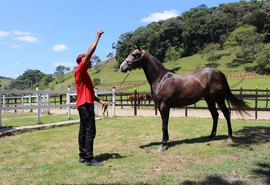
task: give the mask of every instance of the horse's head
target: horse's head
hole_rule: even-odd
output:
[[[142,62],[144,58],[145,54],[145,51],[143,50],[137,45],[135,48],[127,57],[122,63],[120,66],[120,68],[122,72],[126,72],[132,70],[142,67]]]

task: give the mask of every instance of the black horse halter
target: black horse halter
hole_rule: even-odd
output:
[[[136,58],[135,56],[135,59],[131,60],[128,60],[126,59],[127,64],[131,70],[132,69],[141,68],[141,66],[144,56],[145,55],[140,52],[141,56],[140,54],[140,57]]]

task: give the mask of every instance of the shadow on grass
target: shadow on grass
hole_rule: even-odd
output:
[[[119,159],[127,157],[125,156],[121,156],[120,154],[116,153],[103,153],[105,154],[101,154],[97,156],[95,156],[95,160],[96,159],[99,161],[105,161],[111,159]]]
[[[257,163],[256,166],[257,164],[257,169],[252,171],[254,172],[253,173],[257,174],[256,175],[264,177],[265,175],[266,181],[265,179],[266,184],[270,184],[270,163]]]
[[[233,139],[234,143],[232,146],[246,145],[253,144],[257,144],[270,142],[270,127],[258,126],[254,127],[244,127],[244,128],[240,130],[235,132],[235,135]]]
[[[231,146],[235,147],[243,145],[258,144],[263,143],[270,142],[270,127],[258,126],[256,127],[244,127],[244,128],[240,130],[235,132],[235,136],[233,136],[233,142]],[[167,144],[168,147],[173,147],[177,145],[186,144],[202,143],[211,142],[211,141],[208,136],[204,136],[200,137],[174,141],[169,141]],[[158,146],[162,143],[160,142],[153,142],[145,145],[141,145],[140,148],[145,148],[154,146]],[[221,136],[217,136],[212,140],[223,140],[227,139],[227,136],[223,135],[219,135]]]
[[[205,143],[211,141],[209,138],[209,136],[204,136],[196,138],[188,139],[173,141],[169,141],[167,144],[168,147],[173,147],[177,145],[186,144],[203,143]],[[153,142],[145,145],[141,145],[140,148],[145,148],[159,145],[162,143],[160,142]],[[212,140],[222,140],[227,139],[227,136],[223,135],[219,136],[217,136]]]
[[[5,127],[0,127],[0,137],[8,136],[12,135],[12,132],[9,132],[14,130],[14,127],[10,126],[3,126]]]
[[[199,181],[185,181],[184,180],[183,185],[245,185],[246,183],[242,181],[238,181],[230,182],[219,176],[209,176],[207,177],[206,178],[206,179]]]

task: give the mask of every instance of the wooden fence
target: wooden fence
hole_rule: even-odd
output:
[[[2,112],[13,110],[15,112],[19,110],[23,111],[28,110],[33,111],[33,109],[37,109],[36,110],[37,123],[40,123],[40,117],[41,113],[50,113],[50,108],[66,108],[68,119],[70,119],[71,112],[71,108],[76,108],[76,93],[74,90],[70,90],[70,87],[66,90],[39,90],[37,86],[36,90],[0,90],[0,129],[2,126]],[[96,95],[99,96],[110,95],[112,98],[110,103],[112,108],[113,116],[115,115],[115,105],[114,101],[115,97],[115,91],[113,88],[112,91],[95,91]]]
[[[2,124],[2,112],[12,110],[15,112],[18,110],[31,110],[36,109],[37,111],[36,118],[37,116],[37,123],[41,122],[40,121],[40,113],[50,113],[50,108],[66,108],[68,119],[70,119],[70,112],[71,108],[75,108],[76,97],[76,91],[68,89],[66,90],[48,90],[42,91],[37,88],[36,90],[0,90],[0,128]],[[112,116],[116,116],[115,110],[116,106],[122,109],[126,107],[133,107],[135,117],[139,108],[146,107],[153,107],[156,115],[157,115],[157,109],[151,96],[151,92],[137,92],[135,89],[134,93],[115,93],[115,89],[113,87],[112,91],[96,91],[97,95],[102,99],[108,101],[111,106],[112,112]],[[270,90],[266,89],[232,89],[232,93],[248,102],[250,106],[252,111],[254,111],[254,118],[257,119],[258,117],[258,111],[270,111],[269,103],[270,99]],[[195,104],[184,107],[186,117],[188,114],[188,109],[207,109],[207,106],[203,99]]]
[[[270,111],[269,103],[270,99],[270,90],[266,89],[245,89],[239,88],[241,89],[232,89],[232,93],[238,97],[245,100],[249,105],[251,107],[251,111],[254,111],[254,118],[257,119],[258,117],[258,111]],[[155,113],[156,114],[157,114],[157,110],[153,100],[148,98],[144,99],[140,98],[142,94],[143,95],[151,95],[151,93],[149,92],[137,92],[135,89],[134,93],[117,93],[115,94],[116,98],[115,102],[115,106],[118,106],[122,108],[127,107],[125,106],[133,107],[134,111],[134,115],[137,115],[137,110],[142,107],[154,107]],[[195,104],[190,105],[182,108],[184,108],[186,113],[185,114],[187,117],[187,113],[188,109],[207,109],[207,105],[203,99],[201,100]],[[106,100],[110,99],[109,97],[105,97]]]

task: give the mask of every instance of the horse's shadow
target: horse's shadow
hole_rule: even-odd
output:
[[[245,185],[245,182],[238,180],[233,182],[229,181],[222,177],[218,176],[207,176],[206,178],[201,181],[190,181],[188,180],[183,182],[182,184],[185,185],[209,185],[213,184],[228,185]]]
[[[250,127],[252,126],[247,126],[242,129],[235,132],[234,142],[234,146],[244,145],[257,144],[270,142],[270,127],[262,126]]]
[[[195,138],[181,140],[171,141],[170,140],[167,144],[168,147],[173,147],[177,145],[186,144],[204,143],[211,141],[209,137],[210,136],[203,136]],[[140,148],[145,148],[159,145],[162,143],[158,142],[153,142],[145,145],[141,145]],[[212,140],[223,140],[227,138],[227,136],[223,135],[219,136],[217,136]]]
[[[102,154],[95,156],[95,160],[96,159],[99,161],[105,161],[111,159],[119,159],[127,157],[125,156],[121,156],[120,154],[116,153],[106,153]]]
[[[265,178],[266,184],[270,184],[270,163],[268,162],[264,162],[266,163],[257,163],[256,165],[256,169],[252,172],[259,176],[265,176]]]
[[[258,126],[254,127],[245,127],[241,130],[235,131],[235,136],[233,136],[233,141],[230,146],[234,147],[243,146],[254,144],[258,144],[263,143],[270,142],[270,127],[261,126]],[[215,136],[211,141],[208,136],[204,136],[195,138],[172,141],[169,141],[167,144],[168,147],[173,147],[177,145],[186,144],[205,143],[216,140],[223,140],[228,139],[226,135]],[[152,143],[141,145],[140,148],[145,148],[159,145],[162,143],[158,142],[152,142]]]

